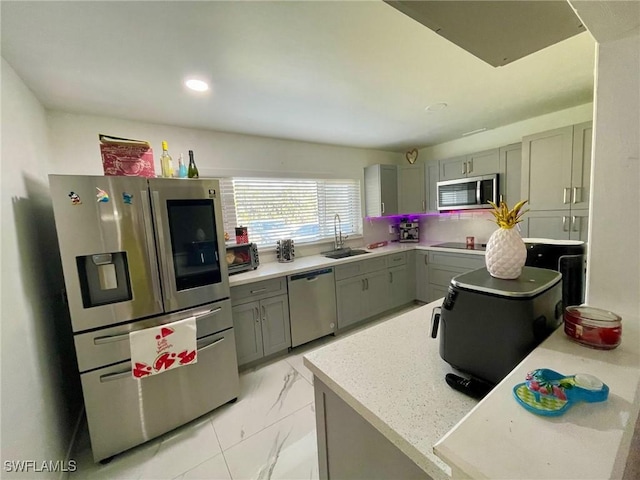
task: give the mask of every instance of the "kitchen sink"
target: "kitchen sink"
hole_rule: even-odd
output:
[[[339,259],[358,255],[370,253],[368,251],[360,249],[343,248],[339,249],[320,253],[325,257],[333,259]]]

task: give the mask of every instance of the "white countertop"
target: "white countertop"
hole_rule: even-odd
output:
[[[440,305],[441,301],[431,303],[350,336],[343,338],[304,356],[304,363],[315,375],[434,479],[446,479],[451,471],[432,451],[433,445],[476,405],[476,401],[452,389],[445,383],[444,376],[454,370],[439,357],[439,340],[430,338],[430,322],[432,307]]]
[[[296,257],[294,261],[289,263],[271,262],[261,264],[256,270],[230,275],[229,282],[231,287],[303,272],[319,268],[325,268],[352,262],[364,260],[401,251],[418,250],[428,250],[471,255],[484,255],[485,251],[434,247],[434,244],[445,243],[440,241],[418,243],[403,243],[395,242],[383,247],[372,249],[364,249],[371,253],[340,259],[330,259],[319,254],[300,257]]]
[[[444,478],[453,472],[455,477],[488,478],[574,478],[618,478],[622,475],[640,404],[640,319],[623,319],[623,343],[612,351],[593,350],[570,341],[561,327],[527,357],[486,397],[479,403],[449,388],[443,376],[453,370],[439,356],[439,341],[429,336],[431,309],[442,301],[436,301],[333,343],[304,356],[305,365],[322,381],[427,473],[434,478]],[[563,415],[555,418],[537,416],[525,410],[513,398],[511,388],[524,380],[526,372],[538,368],[550,368],[564,374],[589,373],[598,377],[610,387],[609,400],[599,404],[577,403]]]
[[[591,349],[575,343],[566,336],[562,326],[517,366],[481,403],[434,447],[436,453],[464,475],[474,478],[509,479],[517,478],[540,479],[605,479],[622,477],[640,405],[640,319],[626,317],[623,321],[622,344],[615,349],[607,351]],[[524,381],[526,373],[537,368],[549,368],[565,375],[588,373],[597,377],[610,387],[608,400],[601,403],[577,403],[559,417],[543,417],[528,412],[513,399],[512,388]]]

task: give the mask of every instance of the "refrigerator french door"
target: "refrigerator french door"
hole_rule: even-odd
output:
[[[214,180],[191,180],[149,179],[138,177],[112,177],[50,175],[50,183],[68,300],[74,332],[181,310],[229,297],[227,264],[224,260],[225,250],[218,182]]]
[[[225,258],[226,250],[222,225],[222,216],[220,202],[213,200],[219,197],[217,184],[210,181],[179,181],[168,179],[150,179],[149,184],[158,252],[163,252],[159,256],[160,274],[163,292],[163,302],[165,311],[169,312],[205,303],[211,299],[229,297],[229,289],[227,263],[220,260]]]

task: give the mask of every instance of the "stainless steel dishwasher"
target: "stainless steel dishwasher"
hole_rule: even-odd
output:
[[[294,347],[335,332],[337,328],[337,318],[335,284],[333,267],[294,275],[287,277],[288,286],[292,347]]]

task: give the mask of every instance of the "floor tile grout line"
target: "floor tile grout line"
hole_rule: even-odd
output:
[[[256,435],[273,426],[289,417],[302,410],[310,405],[314,404],[313,399],[312,401],[295,410],[289,414],[283,417],[268,425],[256,432],[248,436],[243,438],[241,441],[234,444],[223,450],[223,453],[246,441],[247,439],[251,438]],[[226,462],[226,456],[225,459]]]
[[[225,454],[224,456],[224,451],[221,444],[216,430],[214,425],[213,424],[213,419],[209,419],[214,430],[218,444],[220,448],[220,452],[225,463],[227,470],[230,479],[233,480],[233,477],[229,466]]]

